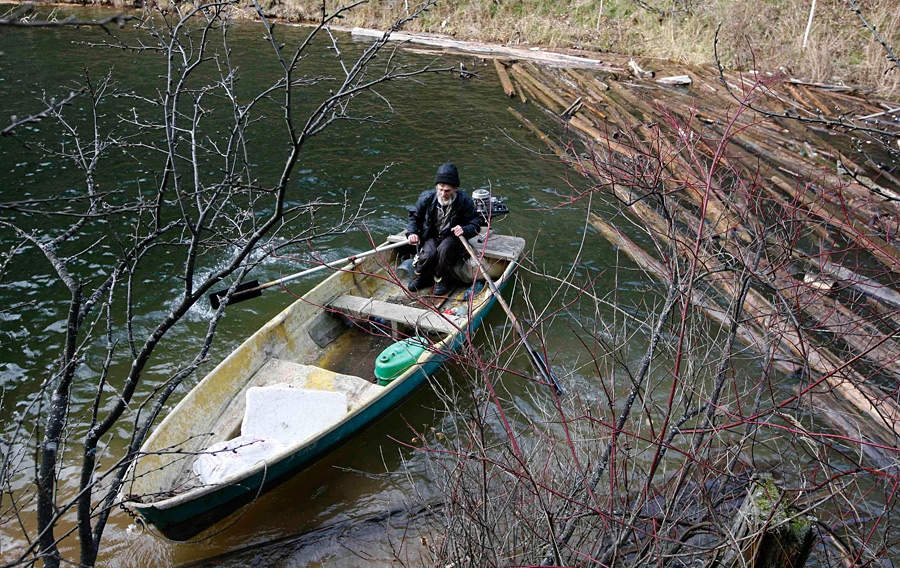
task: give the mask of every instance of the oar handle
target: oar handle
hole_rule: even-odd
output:
[[[499,289],[489,275],[481,259],[463,234],[459,238],[469,255],[474,259],[481,274],[495,298],[504,310],[526,349],[529,355],[529,360],[536,371],[552,384],[557,394],[562,394],[562,389],[546,361],[530,344],[525,333],[518,320],[501,294]]]
[[[524,341],[525,337],[524,331],[521,327],[516,317],[502,296],[499,289],[490,277],[480,258],[463,234],[459,238],[469,255],[474,259],[481,274],[492,293],[507,314],[516,331]]]
[[[333,261],[290,275],[275,280],[259,286],[260,290],[300,278],[326,268],[337,268],[342,266],[347,263],[354,262],[359,259],[361,259],[389,250],[409,244],[405,240],[400,242],[392,243],[380,246],[370,250]]]
[[[259,296],[263,290],[309,275],[326,268],[338,268],[345,264],[389,250],[407,245],[408,241],[400,241],[380,246],[370,250],[316,266],[281,278],[252,287],[243,289],[239,287],[231,296],[228,303],[233,303]],[[213,308],[218,308],[221,298],[227,295],[228,290],[221,290],[210,294],[210,300]]]

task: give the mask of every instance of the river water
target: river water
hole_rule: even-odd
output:
[[[513,308],[524,309],[522,290],[539,307],[554,293],[553,281],[532,273],[565,274],[580,254],[576,277],[603,291],[613,286],[613,266],[620,262],[607,242],[585,229],[586,206],[567,204],[567,196],[580,181],[528,132],[511,113],[491,63],[468,56],[436,56],[401,52],[398,57],[422,64],[465,66],[477,75],[467,79],[452,71],[381,89],[390,104],[375,98],[358,112],[376,117],[376,122],[340,123],[307,147],[298,184],[307,192],[325,200],[365,200],[366,224],[376,238],[403,229],[406,209],[431,184],[437,165],[451,159],[459,168],[464,189],[490,188],[513,212],[495,225],[495,230],[525,237],[529,252],[515,290],[510,289]],[[194,543],[175,544],[140,530],[124,512],[113,515],[101,555],[102,566],[167,566],[216,557],[216,565],[245,565],[248,557],[233,552],[249,548],[257,555],[275,554],[280,565],[303,565],[327,560],[327,566],[361,565],[360,549],[367,549],[370,561],[387,560],[401,533],[387,534],[382,523],[358,534],[347,531],[361,519],[383,518],[386,511],[408,508],[410,490],[427,499],[430,491],[421,455],[397,443],[411,439],[411,425],[432,427],[438,400],[427,388],[359,437],[296,478],[263,497],[253,506]],[[4,115],[26,116],[41,109],[41,98],[64,97],[87,73],[94,81],[110,73],[121,91],[150,92],[156,88],[160,62],[131,52],[87,45],[107,38],[99,29],[0,29],[0,100],[4,100]],[[60,349],[65,294],[46,263],[33,254],[27,262],[13,262],[0,290],[0,382],[4,394],[0,416],[8,429],[24,417],[25,407]],[[53,196],[80,183],[71,165],[40,150],[39,144],[58,144],[57,126],[46,120],[19,128],[16,136],[0,138],[0,201]],[[267,292],[260,298],[231,307],[217,337],[211,360],[216,361],[292,299],[281,292]],[[230,40],[245,88],[256,88],[270,80],[274,65],[260,27],[247,23],[235,26]],[[197,307],[158,353],[143,392],[147,393],[192,349],[210,314],[207,307]],[[562,316],[549,325],[547,338],[554,368],[570,383],[585,380],[578,369],[584,350]],[[124,152],[106,160],[101,169],[101,186],[153,183],[153,158]],[[151,320],[177,291],[179,281],[160,279],[139,301],[138,321]],[[333,259],[368,248],[367,236],[360,230],[316,243],[319,251]],[[258,162],[283,153],[284,140],[260,132],[254,144]],[[75,416],[86,416],[94,385],[83,375],[75,386]],[[252,276],[264,282],[296,269],[287,259],[267,263]],[[15,522],[0,528],[4,555],[22,544]],[[636,296],[655,286],[636,277],[630,283],[618,275],[621,294]],[[339,33],[340,46],[347,53],[359,52],[370,42]],[[55,221],[19,212],[16,222],[43,228]],[[507,320],[498,310],[485,321],[487,330],[504,331]],[[518,110],[539,124],[550,127],[540,110],[522,105]],[[128,430],[122,427],[108,444],[112,454],[127,440]],[[68,108],[68,116],[87,116],[83,97]],[[326,43],[315,44],[312,58],[332,57]],[[387,165],[391,166],[368,195],[364,194],[372,178]],[[316,282],[312,277],[291,287],[298,295]],[[304,29],[281,29],[288,41],[295,41]],[[77,483],[77,470],[64,468],[67,486]],[[0,244],[5,252],[14,240],[3,231]],[[521,358],[512,364],[527,373],[527,362]],[[337,545],[338,538],[350,538],[354,546]],[[97,273],[104,271],[102,258],[95,261]],[[108,116],[123,110],[112,103]],[[453,368],[440,380],[454,380]],[[110,226],[110,234],[128,229]],[[323,211],[337,219],[339,210]]]

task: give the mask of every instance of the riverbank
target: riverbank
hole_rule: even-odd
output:
[[[866,1],[865,9],[858,13],[849,8],[856,3],[843,1],[811,3],[798,0],[760,3],[720,0],[669,2],[656,1],[590,0],[567,2],[560,0],[526,0],[515,2],[461,0],[454,2],[440,2],[403,27],[405,31],[440,34],[459,40],[478,41],[525,48],[537,47],[670,60],[676,63],[706,65],[715,63],[717,49],[720,62],[730,70],[784,71],[788,75],[810,82],[852,84],[876,91],[885,96],[896,96],[900,89],[900,71],[873,34],[873,28],[895,52],[900,41],[900,15],[893,0]],[[387,0],[363,4],[341,17],[341,26],[385,29],[418,5],[408,0]],[[294,22],[315,23],[321,16],[321,0],[264,0],[262,4],[269,14]],[[338,8],[343,2],[328,0],[325,4],[329,10]]]
[[[854,0],[816,3],[789,0],[782,2],[750,3],[733,0],[688,0],[679,2],[612,0],[580,0],[576,3],[559,0],[524,0],[516,2],[461,0],[454,2],[439,2],[403,26],[404,32],[434,34],[460,41],[482,42],[526,49],[534,48],[582,52],[593,58],[602,55],[666,60],[676,64],[709,65],[719,62],[728,70],[779,72],[806,82],[852,85],[892,98],[900,94],[900,64],[896,55],[900,40],[900,15],[893,0],[871,0],[861,9]],[[386,29],[415,10],[418,3],[407,0],[387,0],[363,3],[342,14],[339,23],[344,28]],[[315,23],[321,20],[323,2],[316,0],[260,0],[266,16],[294,23]],[[135,4],[121,0],[95,0],[91,3],[129,9]],[[256,17],[252,3],[242,0],[240,12],[249,17]],[[324,1],[326,11],[336,10],[345,3],[335,0]]]

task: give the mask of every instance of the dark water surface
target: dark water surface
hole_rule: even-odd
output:
[[[612,268],[621,261],[605,241],[585,229],[586,204],[565,205],[571,184],[583,183],[557,160],[537,153],[544,148],[506,109],[511,103],[537,123],[547,122],[538,110],[506,99],[490,63],[466,56],[444,56],[435,64],[457,66],[462,61],[479,76],[467,81],[452,73],[426,76],[413,83],[391,84],[379,90],[391,103],[371,99],[359,114],[369,114],[375,121],[341,123],[310,143],[291,191],[296,199],[365,200],[366,225],[376,239],[405,227],[405,213],[420,191],[431,186],[436,166],[449,159],[457,164],[465,190],[489,187],[513,209],[494,229],[526,238],[529,254],[511,297],[513,306],[525,310],[521,295],[526,288],[535,306],[556,302],[554,281],[529,270],[563,276],[580,257],[575,279],[592,282],[599,294],[617,285],[623,297],[637,297],[654,287],[637,276],[629,282],[624,271],[614,282]],[[383,526],[358,535],[347,530],[358,519],[384,518],[386,511],[405,507],[417,492],[425,501],[432,492],[424,471],[424,457],[397,443],[412,439],[410,427],[433,426],[438,400],[427,388],[358,438],[259,501],[256,505],[194,543],[174,544],[135,529],[126,514],[114,514],[100,563],[109,566],[167,566],[217,556],[216,565],[248,563],[246,554],[229,561],[228,552],[269,542],[283,544],[254,549],[260,564],[303,565],[327,559],[328,566],[352,566],[389,560],[402,532],[383,534]],[[94,80],[111,72],[119,89],[141,93],[155,87],[161,67],[153,58],[79,43],[106,39],[101,31],[64,29],[0,30],[0,95],[6,115],[26,116],[41,108],[41,98],[64,97],[87,72]],[[0,415],[7,427],[24,418],[25,406],[52,365],[62,339],[64,290],[55,282],[48,264],[12,263],[11,274],[0,287],[0,383],[5,393]],[[0,139],[0,201],[39,197],[82,184],[70,165],[39,151],[37,143],[59,144],[55,126],[47,120],[21,128],[18,136]],[[281,292],[266,292],[261,298],[229,308],[213,349],[214,363],[292,299]],[[231,32],[234,57],[247,92],[271,81],[274,63],[260,27],[241,23]],[[184,353],[192,353],[210,315],[208,306],[197,306],[157,353],[140,394],[146,394],[178,366]],[[548,325],[546,335],[554,367],[568,383],[590,380],[591,366],[582,372],[584,350],[564,314]],[[101,185],[153,184],[159,168],[152,155],[121,153],[103,163]],[[138,321],[152,322],[178,290],[179,282],[160,279],[140,300]],[[271,176],[276,176],[285,150],[284,140],[260,125],[255,134],[256,161],[263,165],[273,155]],[[335,259],[368,248],[367,236],[361,230],[317,243],[321,252]],[[284,258],[268,262],[253,275],[262,282],[296,270],[296,264]],[[82,376],[76,386],[75,403],[86,417],[94,386],[90,376]],[[503,331],[507,322],[499,308],[484,322],[487,330]],[[369,42],[338,35],[343,50],[356,53]],[[84,99],[78,99],[67,112],[75,120],[85,120]],[[128,438],[123,427],[109,445],[111,456]],[[435,56],[405,53],[397,56],[425,64]],[[305,533],[322,535],[320,540],[290,543],[292,538]],[[385,165],[392,165],[367,196],[367,186]],[[319,44],[310,58],[332,59],[332,53]],[[313,277],[290,287],[299,295],[316,281]],[[0,538],[16,539],[16,526],[0,528]],[[89,260],[100,274],[105,270],[103,253]],[[46,219],[21,215],[17,221],[42,226]],[[520,356],[511,364],[527,373],[527,361]],[[338,537],[352,539],[355,551],[337,543]],[[590,302],[584,318],[601,318]],[[302,29],[281,29],[287,38],[296,38]],[[467,380],[452,370],[442,381]],[[523,395],[521,408],[528,413],[529,398]],[[124,110],[110,102],[109,115]],[[0,247],[7,251],[12,241],[2,241]],[[509,384],[513,398],[520,385]],[[339,209],[322,211],[337,218]],[[110,234],[128,229],[109,226]],[[78,483],[74,468],[69,482]],[[370,557],[359,558],[360,546]]]

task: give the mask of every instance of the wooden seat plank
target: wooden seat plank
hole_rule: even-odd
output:
[[[457,327],[446,318],[435,311],[374,299],[348,295],[342,295],[330,302],[329,307],[343,312],[370,317],[374,317],[420,329],[442,333],[454,333],[458,331]]]

